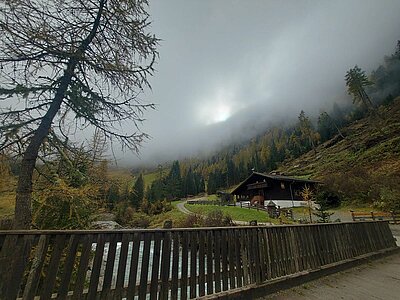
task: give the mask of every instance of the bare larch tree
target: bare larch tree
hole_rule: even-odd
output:
[[[146,104],[139,97],[145,89],[150,87],[148,79],[154,72],[153,68],[158,55],[157,51],[158,39],[148,31],[150,23],[146,0],[1,0],[0,5],[0,148],[0,152],[7,148],[17,149],[22,155],[21,167],[17,187],[14,228],[30,228],[32,218],[31,209],[32,181],[36,162],[40,152],[50,140],[65,140],[66,128],[84,129],[91,126],[102,133],[107,139],[133,151],[138,151],[139,144],[148,136],[139,129],[145,109],[154,108],[154,104]]]

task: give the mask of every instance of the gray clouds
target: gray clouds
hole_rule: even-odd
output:
[[[295,117],[301,109],[314,114],[320,110],[331,106],[333,100],[345,100],[344,73],[356,64],[369,71],[378,66],[384,55],[392,52],[398,38],[400,1],[355,0],[329,1],[254,1],[190,1],[154,0],[149,3],[153,32],[162,40],[159,48],[160,58],[155,75],[151,80],[152,90],[142,97],[147,101],[157,103],[157,110],[148,113],[142,129],[153,138],[144,144],[139,159],[125,152],[123,161],[134,164],[147,163],[154,164],[211,149],[241,134],[249,134],[245,128],[261,127],[275,120],[285,120]]]

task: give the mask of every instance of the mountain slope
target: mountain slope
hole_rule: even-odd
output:
[[[385,201],[385,193],[398,194],[400,182],[400,96],[389,107],[380,107],[378,113],[354,122],[342,130],[344,138],[337,136],[318,146],[315,151],[311,151],[295,159],[284,161],[278,170],[287,175],[298,175],[309,176],[324,181],[328,185],[342,193],[349,200],[361,200],[377,202]]]

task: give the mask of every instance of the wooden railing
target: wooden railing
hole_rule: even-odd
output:
[[[258,211],[260,210],[264,211],[268,211],[267,210],[266,206],[262,206],[258,204],[252,205],[251,206],[250,202],[244,203],[240,202],[240,207],[243,208],[254,209]]]
[[[353,221],[361,221],[374,220],[372,221],[378,220],[383,221],[387,221],[390,223],[396,224],[400,224],[400,213],[390,212],[372,212],[374,211],[368,212],[358,212],[350,211]]]
[[[253,284],[311,269],[368,253],[395,247],[394,239],[386,222],[343,223],[266,227],[242,227],[179,229],[96,231],[0,231],[0,299],[32,299],[37,296],[41,299],[122,299],[180,299],[195,298]]]

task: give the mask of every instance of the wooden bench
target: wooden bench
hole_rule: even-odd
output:
[[[353,221],[366,221],[371,220],[375,221],[376,220],[380,220],[387,221],[392,224],[400,224],[400,214],[393,212],[372,212],[374,211],[368,212],[358,212],[350,211],[352,216]]]

